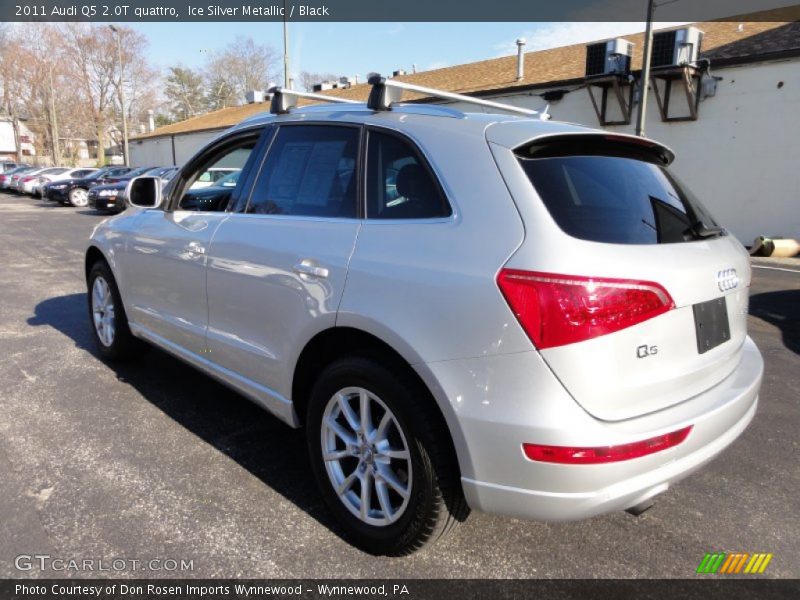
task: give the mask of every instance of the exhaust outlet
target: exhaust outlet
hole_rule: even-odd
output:
[[[634,506],[625,509],[625,513],[626,512],[636,517],[638,517],[648,510],[654,506],[655,502],[653,499],[648,499]]]

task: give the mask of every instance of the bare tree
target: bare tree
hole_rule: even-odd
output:
[[[17,162],[22,162],[22,154],[20,141],[19,120],[19,111],[22,107],[20,100],[20,92],[23,86],[17,67],[21,58],[20,39],[10,24],[4,23],[0,27],[0,83],[2,87],[2,108],[11,120],[12,124],[15,145]]]
[[[217,110],[231,106],[237,105],[240,101],[235,90],[225,78],[224,76],[219,75],[215,75],[210,77],[207,83],[207,105],[209,110]]]
[[[107,50],[116,46],[111,31],[104,27],[95,27],[82,23],[67,23],[64,30],[64,42],[70,64],[77,76],[74,82],[85,99],[98,144],[98,166],[105,164],[105,142],[109,121],[109,112],[114,100],[115,91],[114,83],[117,66],[116,53]]]
[[[113,51],[117,46],[116,34],[105,26],[94,26],[82,23],[68,23],[61,26],[60,33],[65,59],[63,65],[72,72],[66,90],[79,98],[83,107],[73,106],[74,110],[85,114],[93,132],[86,137],[96,137],[98,146],[98,165],[105,164],[106,139],[119,144],[121,140],[122,97],[126,102],[126,112],[135,127],[138,120],[145,118],[146,110],[157,103],[157,86],[158,74],[149,65],[145,57],[147,42],[143,35],[128,27],[118,27],[122,51],[122,79],[117,52]]]
[[[277,71],[278,57],[274,49],[268,45],[257,44],[251,37],[239,37],[221,51],[212,55],[205,68],[208,85],[209,95],[213,97],[221,96],[226,99],[235,94],[236,101],[242,102],[247,92],[251,90],[265,90],[274,78]]]
[[[0,59],[3,83],[3,104],[13,123],[18,160],[21,158],[21,139],[19,133],[19,120],[24,119],[28,128],[35,134],[33,140],[37,155],[51,155],[54,163],[60,160],[58,116],[61,103],[57,93],[59,49],[52,27],[21,23],[12,29],[5,29]]]
[[[305,91],[309,92],[313,90],[313,86],[324,81],[338,81],[339,77],[336,75],[329,73],[314,73],[306,71],[299,72],[299,86]]]
[[[114,124],[121,123],[122,114],[126,114],[129,126],[133,132],[147,120],[147,110],[152,108],[158,103],[157,96],[157,83],[159,77],[158,72],[151,68],[145,57],[148,42],[142,34],[128,27],[118,26],[122,50],[122,72],[123,76],[120,88],[119,65],[113,82],[115,90],[114,105]],[[122,133],[119,126],[109,129],[110,136],[118,147],[122,144]],[[121,103],[124,96],[126,104],[125,111],[121,111]]]

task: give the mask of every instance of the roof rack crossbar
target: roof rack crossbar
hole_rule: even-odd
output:
[[[308,92],[304,92],[278,87],[272,87],[268,91],[272,96],[270,107],[270,113],[275,114],[287,114],[291,109],[296,107],[299,98],[304,98],[333,103],[360,104],[358,101],[348,99]]]
[[[535,110],[523,108],[516,106],[482,99],[471,96],[449,92],[385,78],[377,74],[369,76],[368,82],[372,87],[367,105],[371,110],[390,110],[392,104],[399,102],[404,90],[414,91],[439,98],[452,100],[514,113],[526,115],[538,115],[545,120],[549,118],[546,110],[541,113]]]

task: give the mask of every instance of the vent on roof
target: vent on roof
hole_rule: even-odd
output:
[[[630,41],[620,38],[587,45],[585,76],[590,77],[614,74],[629,74],[633,45]]]
[[[318,92],[335,89],[339,86],[338,82],[326,81],[321,82],[313,85],[312,92]]]
[[[258,90],[253,90],[246,92],[246,100],[248,104],[263,103],[265,98],[264,91]]]
[[[693,26],[680,29],[668,31],[658,32],[653,35],[651,66],[655,68],[662,67],[683,66],[697,62],[703,37],[703,32]]]
[[[406,71],[402,69],[398,69],[398,70],[393,71],[393,77],[396,77],[406,75]]]

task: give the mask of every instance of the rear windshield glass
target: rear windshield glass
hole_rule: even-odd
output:
[[[622,244],[647,244],[676,243],[708,238],[724,233],[702,205],[677,179],[662,166],[628,157],[616,156],[581,155],[538,158],[519,158],[520,163],[557,224],[567,234],[583,240]]]

